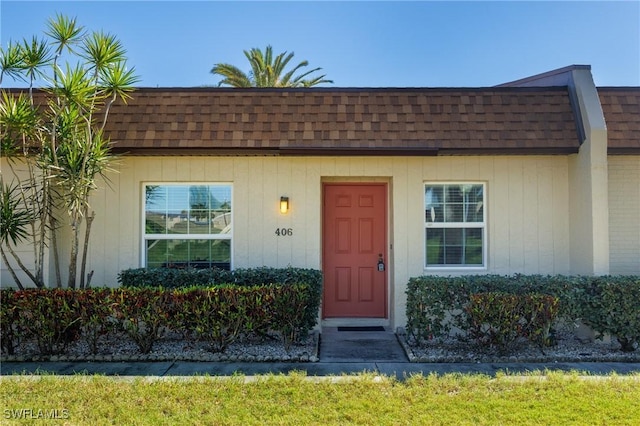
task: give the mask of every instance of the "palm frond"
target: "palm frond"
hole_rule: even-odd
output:
[[[319,68],[296,75],[300,70],[308,65],[308,61],[302,61],[289,71],[285,72],[287,66],[294,56],[294,52],[289,53],[285,51],[273,57],[273,48],[268,44],[263,52],[260,48],[254,48],[242,51],[250,64],[250,72],[246,74],[238,68],[229,64],[216,64],[210,72],[224,77],[218,84],[220,86],[225,85],[233,87],[309,87],[324,83],[334,83],[330,80],[324,79],[325,75],[308,79],[304,79],[311,74],[320,70]]]
[[[51,48],[44,39],[39,39],[35,36],[30,40],[24,39],[21,45],[21,51],[22,61],[27,78],[32,82],[45,75],[42,69],[50,64],[53,58],[51,52]]]
[[[22,75],[25,68],[21,46],[10,41],[6,49],[0,46],[0,85],[2,82],[4,75],[7,75],[14,79],[26,80]]]
[[[118,39],[114,35],[102,32],[93,32],[85,38],[81,48],[81,56],[90,63],[89,68],[94,72],[96,76],[104,69],[116,63],[126,60],[126,51]]]
[[[111,66],[101,70],[99,75],[101,88],[106,97],[120,98],[126,103],[127,100],[131,98],[130,94],[134,89],[135,84],[140,81],[140,77],[135,72],[135,68],[127,69],[126,62],[124,61],[119,61]]]
[[[22,204],[21,198],[19,192],[19,188],[17,184],[10,185],[4,183],[0,176],[0,242],[7,245],[10,241],[15,245],[29,237],[28,225],[34,220],[34,216],[28,208]]]
[[[252,82],[250,78],[242,71],[238,68],[230,64],[215,64],[211,71],[212,74],[216,74],[222,76],[223,78],[218,85],[226,85],[234,87],[252,87]]]
[[[32,151],[39,146],[39,140],[38,136],[41,129],[40,119],[36,109],[32,105],[30,96],[22,92],[16,95],[11,94],[3,91],[0,106],[0,138],[1,142],[2,156],[9,158],[18,155],[23,155]]]
[[[88,74],[90,72],[79,64],[77,64],[73,67],[66,63],[65,71],[59,68],[55,68],[56,80],[57,84],[49,90],[55,95],[56,100],[62,100],[64,104],[73,104],[89,109],[94,101],[95,88]]]
[[[58,13],[55,18],[51,18],[48,22],[48,28],[45,34],[51,38],[55,47],[56,55],[59,56],[66,49],[73,53],[73,46],[80,43],[84,36],[84,28],[77,23],[76,18],[69,18]]]

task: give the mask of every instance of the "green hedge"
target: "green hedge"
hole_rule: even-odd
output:
[[[265,286],[276,284],[285,286],[292,285],[305,285],[305,309],[302,322],[296,325],[293,334],[304,334],[304,330],[310,330],[317,324],[318,314],[322,297],[322,284],[323,280],[321,270],[289,267],[285,268],[260,267],[255,268],[236,269],[231,271],[216,269],[192,269],[142,268],[123,270],[118,277],[118,282],[124,287],[129,288],[160,287],[168,289],[181,289],[199,287],[208,287],[220,285],[227,285],[244,287]]]
[[[219,269],[182,269],[160,268],[135,268],[121,271],[118,276],[118,282],[122,287],[133,288],[140,288],[144,287],[151,288],[161,287],[169,289],[181,288],[197,286],[210,286],[220,284],[233,282],[234,278],[232,272]]]
[[[608,334],[615,336],[621,345],[623,351],[632,352],[640,343],[640,276],[605,276],[591,278],[586,281],[582,290],[582,320],[601,336]]]
[[[535,294],[552,296],[558,300],[558,319],[571,323],[581,320],[599,333],[599,337],[607,333],[617,338],[625,351],[633,350],[640,340],[640,276],[604,276],[600,277],[523,275],[504,276],[494,275],[471,275],[457,277],[425,276],[411,278],[407,287],[407,331],[419,341],[426,341],[433,338],[449,336],[456,329],[464,333],[469,332],[469,321],[467,309],[472,295],[483,293],[502,293],[520,295]]]

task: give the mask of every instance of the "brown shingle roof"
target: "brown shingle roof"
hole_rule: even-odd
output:
[[[126,107],[121,104],[113,105],[106,130],[117,151],[137,154],[238,152],[253,153],[311,154],[346,153],[370,154],[375,153],[411,153],[415,154],[512,152],[519,153],[558,153],[577,152],[579,144],[574,117],[566,88],[406,89],[221,89],[215,88],[163,89],[139,89]]]
[[[609,153],[616,154],[632,153],[636,154],[640,153],[640,87],[604,87],[598,89],[599,96],[603,111],[607,128],[608,144],[608,149]]]

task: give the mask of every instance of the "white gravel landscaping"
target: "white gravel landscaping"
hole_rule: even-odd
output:
[[[319,335],[316,330],[305,340],[286,348],[281,338],[275,334],[260,338],[249,338],[241,339],[231,344],[222,352],[213,352],[208,342],[188,339],[177,333],[169,333],[155,344],[149,354],[141,354],[133,341],[123,333],[111,333],[100,338],[98,354],[92,354],[86,342],[78,341],[71,344],[63,354],[41,356],[34,341],[24,342],[16,348],[15,355],[1,354],[0,362],[15,361],[176,361],[239,362],[319,362]],[[509,354],[500,354],[497,350],[480,348],[472,342],[466,342],[456,338],[432,340],[422,345],[417,345],[415,340],[405,334],[401,328],[397,333],[398,341],[405,351],[410,362],[461,362],[465,363],[474,362],[480,363],[495,362],[640,362],[640,348],[633,352],[622,352],[615,338],[607,341],[579,339],[571,332],[557,335],[557,345],[545,348],[540,348],[525,341],[520,341]]]
[[[318,362],[318,334],[313,332],[303,342],[292,344],[286,348],[281,338],[275,334],[266,336],[262,338],[249,338],[241,339],[231,344],[222,352],[213,352],[209,343],[190,339],[184,339],[179,333],[169,333],[154,344],[150,354],[141,354],[136,344],[123,333],[112,333],[100,337],[97,354],[92,354],[88,344],[84,341],[77,341],[71,344],[63,354],[53,355],[40,355],[34,342],[25,342],[17,347],[14,355],[1,354],[0,361],[109,361],[234,361],[257,362],[279,361]]]
[[[442,339],[434,339],[422,345],[417,345],[414,338],[407,336],[401,329],[398,333],[398,340],[405,350],[410,362],[475,362],[479,363],[496,362],[640,362],[640,348],[632,352],[622,352],[619,345],[615,339],[600,340],[580,339],[574,334],[569,332],[560,333],[556,336],[557,344],[549,347],[541,348],[523,339],[517,342],[509,353],[501,354],[494,348],[480,348],[477,344],[456,338]]]

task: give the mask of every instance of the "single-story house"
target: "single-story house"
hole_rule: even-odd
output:
[[[140,88],[127,106],[114,105],[106,129],[120,158],[110,183],[94,194],[91,205],[96,212],[87,269],[94,271],[92,285],[115,286],[117,274],[125,268],[179,266],[238,268],[263,266],[316,268],[324,272],[323,325],[405,325],[405,289],[409,278],[426,274],[640,274],[640,87],[595,87],[589,66],[575,65],[494,87],[470,88],[324,88],[298,89]],[[12,281],[3,264],[2,282]]]

